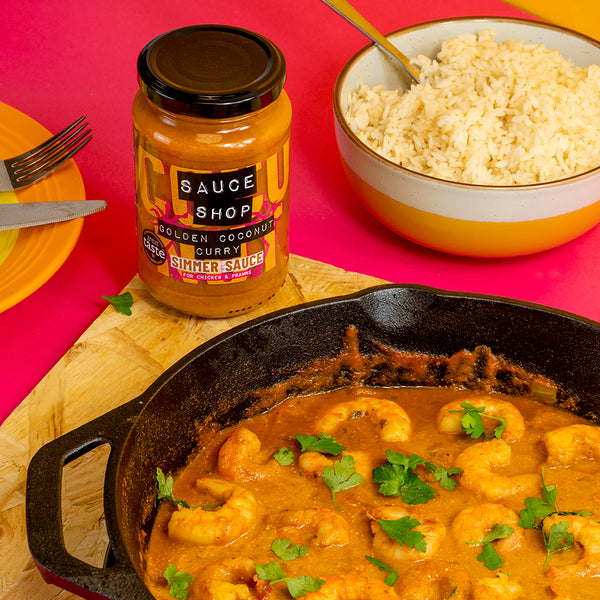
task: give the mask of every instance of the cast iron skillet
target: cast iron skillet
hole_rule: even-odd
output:
[[[204,423],[214,419],[222,427],[235,424],[255,401],[254,392],[290,378],[299,368],[313,360],[339,354],[348,326],[358,327],[361,353],[374,352],[374,342],[406,351],[446,356],[483,345],[524,369],[547,377],[580,399],[580,413],[594,419],[600,412],[600,324],[564,312],[522,302],[498,298],[441,291],[421,286],[385,285],[345,297],[309,304],[252,321],[204,344],[180,360],[139,397],[42,447],[29,463],[26,496],[26,517],[29,548],[45,580],[89,599],[146,600],[153,598],[140,577],[143,569],[143,531],[150,528],[155,510],[155,473],[158,466],[166,473],[175,473],[186,463]],[[103,443],[111,446],[104,482],[104,507],[108,534],[114,559],[103,568],[92,567],[68,554],[63,543],[60,498],[63,466]]]

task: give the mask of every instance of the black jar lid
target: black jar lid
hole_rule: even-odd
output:
[[[282,90],[286,75],[286,64],[283,55],[277,46],[266,38],[249,30],[221,25],[195,25],[174,30],[161,35],[147,44],[139,55],[137,64],[139,85],[142,91],[153,103],[173,113],[210,118],[224,118],[238,116],[261,109],[277,99]]]

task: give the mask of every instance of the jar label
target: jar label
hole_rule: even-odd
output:
[[[277,265],[277,231],[281,219],[287,219],[287,203],[289,172],[289,139],[276,153],[260,162],[229,171],[203,171],[167,164],[139,145],[137,155],[138,187],[138,225],[146,258],[166,277],[190,283],[224,283],[256,277]]]

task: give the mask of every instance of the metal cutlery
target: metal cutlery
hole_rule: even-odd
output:
[[[65,221],[82,217],[104,210],[108,204],[103,200],[83,200],[79,201],[56,201],[0,204],[0,230],[17,229]]]
[[[35,148],[22,154],[0,162],[0,192],[9,191],[33,184],[48,175],[67,160],[71,158],[92,139],[92,133],[85,116],[83,116],[57,134]]]
[[[399,62],[416,83],[419,83],[420,73],[410,64],[410,59],[397,48],[356,10],[350,3],[345,0],[322,0],[322,1],[373,41],[377,46],[393,59]]]

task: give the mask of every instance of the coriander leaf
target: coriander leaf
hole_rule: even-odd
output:
[[[156,473],[157,483],[159,491],[158,496],[158,500],[165,498],[171,499],[173,496],[172,490],[173,486],[173,478],[170,476],[166,478],[163,471],[157,466]]]
[[[181,600],[186,600],[189,594],[188,589],[190,583],[194,581],[194,577],[187,573],[178,571],[175,565],[170,564],[163,573],[163,575],[169,585],[169,592],[172,597]]]
[[[558,511],[556,503],[558,492],[554,485],[547,485],[545,481],[545,465],[542,469],[542,500],[546,503],[556,512]]]
[[[461,468],[452,467],[447,469],[443,467],[434,465],[434,463],[426,462],[425,465],[428,471],[432,473],[435,480],[439,482],[444,489],[451,491],[455,489],[458,483],[458,481],[451,476],[461,474],[462,472]]]
[[[483,562],[488,569],[493,570],[500,568],[503,564],[503,560],[494,547],[490,544],[483,547],[483,549],[476,559],[480,562]]]
[[[433,488],[419,478],[417,474],[411,471],[407,476],[407,480],[401,491],[401,497],[404,502],[411,505],[428,503],[427,502],[435,497],[435,493]]]
[[[574,537],[572,533],[568,532],[569,525],[569,521],[560,521],[560,522],[552,524],[547,535],[543,529],[544,541],[547,553],[547,557],[543,567],[546,567],[549,561],[556,555],[569,550],[572,548],[574,541]]]
[[[474,545],[483,546],[483,549],[477,558],[479,562],[483,562],[486,567],[491,570],[499,568],[503,565],[503,560],[492,545],[492,542],[501,539],[509,537],[513,533],[514,528],[508,525],[503,525],[495,524],[490,532],[478,543],[474,543]]]
[[[519,526],[525,529],[531,529],[536,528],[536,518],[533,509],[526,508],[521,510],[520,513]]]
[[[270,548],[278,558],[287,561],[302,557],[306,555],[309,549],[308,547],[302,546],[299,544],[293,544],[292,546],[290,539],[286,538],[281,538],[274,540]]]
[[[318,437],[312,436],[306,436],[298,434],[296,436],[297,441],[300,443],[302,452],[312,451],[326,454],[337,455],[346,449],[344,446],[336,442],[332,435],[326,433],[320,433]]]
[[[287,448],[283,447],[273,454],[272,458],[282,466],[288,466],[292,464],[294,459],[294,452]]]
[[[557,511],[556,501],[558,493],[554,485],[548,486],[545,481],[545,465],[542,469],[542,499],[529,497],[525,499],[525,504],[526,508],[521,511],[519,525],[527,529],[541,527],[540,521],[551,514]]]
[[[542,519],[550,515],[553,511],[552,507],[543,500],[535,498],[525,498],[525,504],[526,508],[520,511],[520,518],[519,525],[524,528],[529,529],[538,527],[537,520]]]
[[[275,580],[278,581],[282,580],[286,576],[278,561],[273,561],[263,565],[255,564],[255,569],[257,576],[261,579],[265,581],[271,581]]]
[[[382,571],[388,573],[384,581],[385,584],[391,587],[395,584],[399,576],[392,567],[373,557],[367,556],[366,555],[366,559],[371,563],[376,566]]]
[[[308,576],[303,576],[292,578],[286,577],[285,574],[278,561],[274,561],[264,565],[255,564],[255,570],[258,577],[263,580],[268,582],[272,585],[279,583],[285,583],[289,591],[293,598],[297,598],[303,596],[307,593],[317,591],[324,583],[324,579],[315,578]]]
[[[461,419],[461,424],[465,433],[475,440],[486,435],[486,434],[481,415],[476,411],[469,412],[466,412]]]
[[[413,529],[421,524],[419,521],[409,516],[406,516],[396,520],[378,520],[377,522],[385,533],[401,545],[403,544],[416,549],[422,552],[426,552],[426,544],[424,540],[424,535],[420,532]]]
[[[354,458],[350,455],[344,455],[333,463],[333,466],[326,466],[322,473],[321,477],[324,482],[329,488],[332,494],[332,500],[337,509],[342,510],[336,503],[335,498],[335,493],[357,486],[363,482],[363,476],[356,472]]]
[[[401,496],[403,501],[409,504],[418,504],[425,503],[435,496],[434,490],[426,483],[421,480],[413,470],[417,465],[425,463],[424,459],[414,454],[410,457],[391,450],[386,450],[387,463],[373,469],[372,474],[373,480],[379,487],[380,494],[391,496]]]
[[[173,578],[177,572],[177,569],[175,565],[171,564],[169,564],[169,565],[165,570],[163,574],[163,578],[164,576],[166,580],[167,578],[167,582]]]
[[[483,418],[493,419],[499,422],[493,432],[495,438],[500,439],[506,427],[506,419],[486,414],[485,407],[476,407],[467,400],[461,404],[462,410],[450,411],[454,413],[462,413],[461,424],[465,433],[475,440],[483,436],[487,440],[488,436],[483,423]]]
[[[415,454],[413,454],[409,457],[406,455],[388,449],[385,453],[387,459],[389,463],[403,467],[406,470],[413,470],[419,465],[425,463],[425,460],[421,457]]]
[[[407,473],[405,469],[397,465],[393,465],[389,463],[386,463],[373,469],[372,473],[373,481],[380,486],[379,489],[380,493],[387,496],[400,496],[402,488],[406,482],[407,477]]]
[[[187,501],[175,499],[173,495],[173,480],[172,476],[165,477],[164,473],[161,469],[157,467],[156,472],[157,485],[159,492],[157,498],[159,500],[165,498],[169,500],[174,504],[183,506],[185,508],[191,508]]]
[[[133,303],[133,298],[130,292],[126,292],[116,296],[103,296],[101,297],[115,307],[117,311],[128,316],[132,315],[131,307]]]
[[[499,421],[499,423],[494,430],[494,437],[497,439],[501,439],[506,427],[506,419],[504,418],[494,417],[487,415],[485,415],[486,417],[493,418]]]
[[[485,536],[479,544],[483,546],[491,544],[491,542],[509,537],[514,531],[514,528],[508,525],[504,525],[494,524],[492,531]]]
[[[311,576],[301,576],[293,578],[287,578],[285,580],[288,590],[293,598],[297,598],[305,595],[309,592],[316,592],[322,587],[325,582],[323,579],[310,577]]]
[[[591,514],[587,511],[578,511],[572,512],[558,511],[557,502],[558,491],[554,485],[547,485],[545,479],[545,465],[542,469],[542,499],[534,498],[529,497],[525,499],[525,509],[521,510],[519,525],[525,528],[540,528],[542,520],[551,514],[568,515],[579,515],[587,518]]]

